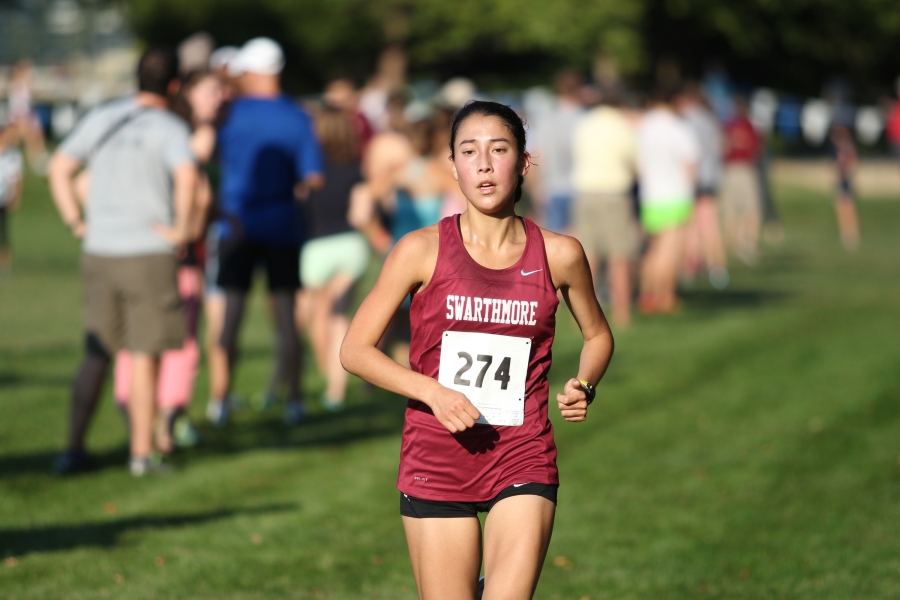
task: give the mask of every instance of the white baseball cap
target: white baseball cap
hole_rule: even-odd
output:
[[[217,71],[224,68],[228,68],[238,55],[240,51],[236,46],[224,46],[217,49],[210,55],[209,64],[209,68],[212,70]]]
[[[284,67],[284,56],[281,46],[272,39],[265,37],[259,37],[250,40],[243,45],[235,58],[228,65],[229,74],[236,76],[246,72],[250,72],[265,75],[278,75]]]

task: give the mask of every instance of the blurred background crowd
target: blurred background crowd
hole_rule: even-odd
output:
[[[825,49],[809,42],[824,15],[781,15],[789,36],[767,41],[758,25],[770,17],[763,5],[718,3],[719,22],[687,6],[681,12],[615,2],[587,9],[574,2],[553,3],[553,11],[528,4],[519,10],[543,13],[550,25],[569,24],[568,37],[536,32],[534,15],[485,46],[486,17],[446,14],[447,3],[424,3],[435,11],[385,1],[352,15],[353,3],[311,3],[286,16],[265,1],[253,20],[240,24],[232,9],[201,1],[187,18],[182,7],[141,1],[127,6],[60,0],[0,7],[0,270],[11,275],[15,248],[7,223],[21,199],[24,169],[48,177],[64,223],[85,242],[85,254],[133,258],[167,251],[148,245],[122,250],[129,242],[103,238],[98,224],[130,210],[177,252],[177,343],[138,343],[127,305],[98,305],[95,329],[125,329],[96,339],[74,381],[68,445],[54,465],[61,474],[91,468],[84,440],[106,376],[112,370],[116,400],[128,420],[132,438],[131,469],[136,476],[164,467],[158,456],[200,442],[187,413],[202,356],[210,377],[206,418],[224,427],[237,402],[231,395],[232,374],[239,368],[238,334],[254,269],[266,268],[274,336],[274,366],[269,385],[253,402],[262,411],[281,404],[287,426],[303,422],[310,399],[302,398],[300,335],[308,337],[315,365],[328,379],[320,404],[332,412],[343,408],[348,381],[337,355],[365,272],[404,234],[465,210],[465,201],[451,175],[448,142],[452,114],[473,98],[491,99],[510,105],[526,119],[533,163],[519,211],[545,228],[577,237],[588,254],[601,302],[616,329],[629,327],[634,309],[644,314],[674,314],[682,310],[677,288],[702,278],[718,291],[728,288],[730,261],[756,265],[760,240],[777,245],[784,235],[769,186],[772,157],[815,157],[814,168],[792,173],[831,188],[841,244],[853,252],[862,240],[853,185],[859,154],[884,159],[871,165],[868,185],[890,187],[900,175],[900,83],[888,62],[871,58],[897,44],[884,30],[868,38],[865,57],[840,56],[838,48],[858,31],[839,29]],[[168,171],[151,201],[161,205],[153,224],[142,207],[122,208],[104,197],[147,182],[123,181],[115,160],[101,158],[144,117],[133,107],[150,107],[172,115],[154,126],[170,131],[157,154],[134,155]],[[408,364],[409,320],[407,301],[382,340],[396,361]],[[112,281],[116,265],[85,265],[85,285],[138,286]],[[771,57],[791,50],[792,35],[804,50],[780,64]],[[143,327],[162,331],[165,317],[153,313]],[[188,30],[198,20],[217,35]],[[148,267],[144,280],[155,278],[164,267]],[[512,2],[490,8],[498,19]],[[269,34],[246,41],[248,29]],[[152,46],[141,53],[135,35]],[[124,322],[105,323],[118,310]],[[173,52],[158,49],[157,42],[170,42]],[[333,20],[348,19],[339,35]]]

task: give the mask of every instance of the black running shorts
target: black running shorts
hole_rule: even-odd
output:
[[[504,489],[491,500],[479,502],[434,501],[415,498],[402,493],[400,495],[400,512],[402,516],[417,518],[449,518],[476,517],[479,512],[489,512],[499,501],[510,497],[522,495],[534,495],[543,497],[557,504],[558,485],[552,484],[531,483],[513,484]]]
[[[267,276],[268,287],[270,291],[295,291],[300,287],[299,266],[299,246],[288,244],[268,244],[251,242],[244,240],[220,240],[218,248],[219,252],[219,270],[216,282],[220,288],[227,290],[237,290],[245,292],[250,289],[254,270],[259,265],[264,266]]]

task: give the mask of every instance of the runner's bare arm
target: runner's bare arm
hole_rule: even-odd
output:
[[[435,268],[439,241],[437,225],[409,233],[403,237],[388,256],[375,285],[358,310],[343,341],[340,353],[341,362],[346,370],[379,387],[406,397],[422,401],[431,408],[438,420],[453,434],[473,426],[480,413],[464,395],[440,385],[436,380],[399,365],[376,347],[394,314],[409,292],[427,284]]]
[[[79,238],[84,235],[85,227],[82,217],[81,207],[77,197],[75,186],[75,176],[81,166],[81,162],[74,158],[56,151],[48,166],[48,176],[52,197],[64,223],[68,226],[74,235]]]
[[[566,383],[562,394],[558,394],[557,398],[562,415],[568,421],[576,422],[585,420],[587,412],[587,398],[578,380],[584,380],[594,385],[603,377],[612,356],[614,345],[610,328],[597,300],[589,266],[582,245],[574,238],[543,231],[551,275],[555,286],[560,290],[582,333],[584,340],[577,376]]]

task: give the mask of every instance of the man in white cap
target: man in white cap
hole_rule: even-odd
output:
[[[312,188],[322,185],[322,161],[310,118],[280,88],[280,74],[284,66],[282,47],[269,38],[256,38],[247,42],[229,65],[229,72],[238,78],[241,95],[232,104],[218,139],[221,168],[220,207],[223,217],[218,223],[220,266],[217,283],[226,293],[226,315],[219,344],[228,358],[229,368],[224,382],[212,389],[206,416],[219,425],[227,422],[228,408],[226,402],[237,354],[237,338],[254,269],[264,265],[275,314],[278,358],[275,380],[288,386],[285,422],[293,425],[302,420],[304,413],[299,384],[300,346],[294,324],[295,293],[299,286],[299,251],[305,228],[294,191],[298,182]]]

